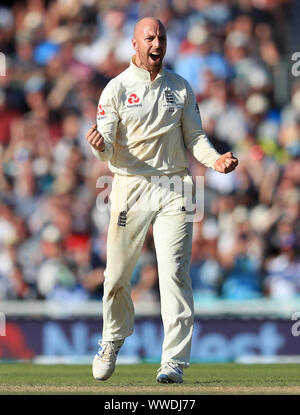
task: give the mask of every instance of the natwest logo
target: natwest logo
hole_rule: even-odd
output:
[[[130,94],[130,95],[128,99],[128,103],[131,104],[135,104],[140,102],[140,98],[134,93]]]
[[[104,116],[105,114],[105,112],[100,103],[98,106],[97,114],[98,118],[100,116]]]

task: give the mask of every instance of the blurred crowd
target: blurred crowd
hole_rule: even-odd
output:
[[[85,139],[86,132],[95,121],[98,99],[107,82],[127,67],[133,52],[131,40],[134,23],[141,17],[151,15],[160,19],[167,28],[168,44],[165,65],[188,80],[196,94],[205,131],[219,152],[232,151],[239,159],[239,169],[228,175],[222,175],[204,167],[189,155],[192,175],[204,177],[203,219],[195,222],[190,273],[196,302],[215,299],[288,298],[300,295],[300,82],[289,83],[289,35],[291,4],[289,0],[105,0],[27,0],[3,3],[0,7],[0,58],[5,57],[5,74],[0,79],[0,299],[48,299],[72,301],[101,300],[106,258],[106,240],[109,212],[105,207],[108,189],[97,182],[100,177],[111,176],[107,165],[94,158]],[[132,278],[132,295],[134,302],[159,301],[157,268],[151,228]]]

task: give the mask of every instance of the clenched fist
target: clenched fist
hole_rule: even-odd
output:
[[[89,131],[87,133],[85,137],[87,140],[95,150],[102,152],[103,152],[105,148],[104,139],[101,134],[97,131],[97,125],[95,124],[93,124]]]
[[[238,164],[238,160],[237,158],[233,156],[232,152],[227,152],[219,157],[214,164],[214,169],[219,172],[221,173],[225,173],[226,174],[232,171],[236,168]]]

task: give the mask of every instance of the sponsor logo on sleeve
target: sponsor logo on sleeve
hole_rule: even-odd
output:
[[[106,118],[106,112],[103,108],[101,104],[99,104],[97,110],[97,119],[99,119]]]

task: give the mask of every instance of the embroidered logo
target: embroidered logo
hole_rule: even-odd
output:
[[[168,107],[168,111],[172,113],[175,111],[175,106],[174,108],[175,102],[175,98],[173,93],[170,88],[166,88],[164,91],[164,97],[166,104],[163,105],[166,107]]]
[[[97,113],[97,117],[104,116],[105,114],[105,110],[103,109],[101,104],[98,105]]]
[[[128,103],[131,104],[139,103],[140,102],[140,98],[134,93],[130,94],[130,95],[128,99]]]
[[[122,211],[119,213],[118,220],[118,226],[126,227],[124,226],[126,226],[127,218],[127,213],[126,211]]]
[[[174,104],[175,102],[174,96],[172,90],[171,92],[170,88],[167,88],[164,92],[165,99],[168,105],[169,104]]]

